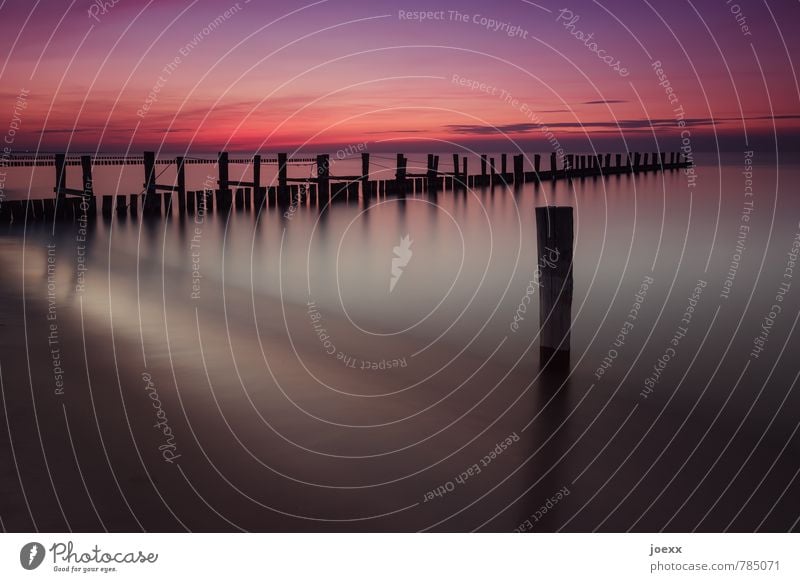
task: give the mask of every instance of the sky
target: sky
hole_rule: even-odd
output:
[[[800,41],[791,26],[800,20],[800,2],[670,0],[541,2],[334,0],[321,1],[197,0],[0,0],[0,116],[8,122],[12,150],[122,151],[147,149],[205,151],[327,150],[368,144],[372,151],[445,151],[457,149],[551,151],[557,147],[572,151],[676,148],[688,139],[696,151],[767,149],[800,150],[800,90],[791,55],[800,61]],[[413,13],[429,11],[423,21]]]

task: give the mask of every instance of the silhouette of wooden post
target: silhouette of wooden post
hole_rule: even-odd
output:
[[[261,155],[254,155],[252,162],[253,181],[253,185],[254,199],[258,199],[261,189]]]
[[[554,180],[555,178],[558,170],[557,165],[556,153],[552,152],[550,156],[550,163],[551,175]]]
[[[230,191],[229,174],[229,156],[227,152],[219,152],[218,157],[218,207],[223,208],[230,208],[230,204],[231,200],[229,195]]]
[[[463,184],[465,188],[466,189],[468,185],[468,160],[467,156],[462,157],[463,166],[462,170],[463,172],[462,174],[463,178]]]
[[[109,195],[103,195],[102,198],[102,213],[103,217],[107,219],[111,217],[113,209],[113,196]]]
[[[319,205],[323,206],[327,204],[329,200],[330,190],[330,183],[329,179],[330,171],[328,154],[317,155],[317,168]]]
[[[481,186],[486,185],[487,181],[487,167],[486,169],[487,162],[487,158],[486,154],[481,154]]]
[[[176,182],[177,186],[178,197],[185,196],[186,189],[185,170],[185,166],[184,157],[178,156],[175,161],[177,170],[177,178]]]
[[[371,185],[369,180],[370,168],[370,153],[362,153],[361,156],[362,165],[361,174],[361,183],[362,193],[364,200],[368,200],[372,196]]]
[[[144,185],[145,191],[145,198],[143,206],[143,212],[146,214],[153,212],[154,208],[156,191],[155,172],[155,152],[145,151],[143,154],[143,161],[145,176],[145,181]]]
[[[287,183],[287,175],[288,155],[285,153],[278,153],[278,185],[277,196],[279,205],[286,206],[290,205],[290,195]]]
[[[513,179],[515,185],[521,185],[524,181],[524,158],[522,154],[514,155],[513,162],[513,170],[514,174]]]
[[[396,173],[397,193],[401,195],[405,196],[406,192],[406,182],[407,164],[407,160],[403,154],[397,154],[396,163]]]
[[[540,327],[540,364],[544,365],[552,360],[558,366],[569,364],[571,316],[573,285],[572,263],[573,259],[573,208],[564,206],[548,206],[535,208],[536,213],[539,279],[541,289],[539,315]]]
[[[539,179],[538,176],[540,172],[541,162],[541,158],[540,154],[536,154],[535,153],[533,163],[534,161],[534,170],[536,177],[537,181]]]
[[[453,157],[453,182],[452,184],[454,192],[460,185],[461,178],[460,167],[460,162],[458,154],[454,152]],[[463,180],[466,181],[466,179]]]
[[[82,188],[84,197],[88,197],[93,196],[92,160],[90,155],[86,155],[81,156],[82,178]]]
[[[65,154],[55,154],[54,162],[56,175],[55,195],[56,199],[56,208],[55,212],[59,215],[63,215],[65,211],[65,201],[66,195],[64,191],[66,176],[66,169]]]
[[[501,153],[501,173],[503,182],[506,182],[507,168],[507,154],[503,153],[502,155]]]
[[[93,215],[96,211],[96,207],[93,189],[92,164],[91,156],[84,155],[80,158],[82,171],[82,206],[80,209],[80,214]]]

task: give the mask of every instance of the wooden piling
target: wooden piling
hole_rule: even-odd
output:
[[[177,176],[176,183],[178,195],[185,194],[186,188],[185,172],[185,168],[184,157],[178,156],[175,161],[176,165]]]
[[[288,174],[287,170],[288,160],[288,155],[285,153],[278,153],[278,188],[277,192],[278,198],[278,204],[281,206],[289,206],[291,202],[291,196],[287,186]]]
[[[254,155],[252,163],[253,183],[254,200],[259,197],[261,189],[261,155]]]
[[[317,155],[317,167],[319,204],[324,205],[328,203],[330,192],[330,183],[329,179],[330,173],[329,155],[325,154]]]
[[[227,152],[219,152],[218,157],[218,189],[224,193],[230,189],[229,172],[229,156]]]
[[[513,156],[513,181],[515,185],[521,185],[524,181],[524,170],[523,172],[524,156],[521,154]]]
[[[371,187],[369,179],[370,171],[370,153],[361,153],[361,181],[362,193],[364,200],[368,200],[372,196]]]

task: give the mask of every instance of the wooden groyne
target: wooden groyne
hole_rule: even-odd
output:
[[[259,209],[264,205],[284,207],[310,205],[327,208],[329,204],[360,201],[366,204],[380,197],[425,193],[434,196],[443,191],[464,192],[470,189],[498,186],[520,188],[523,184],[675,170],[693,165],[678,152],[629,153],[621,154],[565,155],[559,168],[556,154],[551,152],[546,169],[540,154],[529,156],[533,169],[525,171],[524,154],[513,155],[509,168],[507,153],[498,158],[481,155],[480,174],[468,174],[468,158],[453,154],[451,171],[442,171],[438,155],[428,154],[425,172],[409,172],[408,159],[404,154],[396,154],[393,179],[371,180],[370,153],[361,153],[361,174],[349,176],[331,175],[330,155],[324,154],[311,158],[290,158],[285,152],[272,157],[231,158],[227,152],[220,152],[216,159],[181,157],[158,160],[154,152],[144,152],[142,157],[82,155],[78,157],[55,153],[50,160],[37,156],[13,156],[4,164],[52,165],[55,170],[54,197],[0,202],[0,221],[79,220],[96,215],[99,207],[103,217],[131,215],[159,216],[174,213],[193,213],[202,208],[204,212],[253,209]],[[130,194],[98,195],[94,192],[93,169],[99,165],[119,165],[123,164],[141,165],[144,169],[142,191]],[[206,182],[201,190],[187,190],[185,165],[198,163],[217,165],[218,174],[216,188]],[[231,164],[252,166],[252,179],[247,181],[230,179]],[[68,187],[67,170],[69,166],[81,166],[81,184],[78,188]],[[263,165],[277,165],[276,179],[268,185],[262,181]],[[157,180],[173,164],[176,170],[175,182],[163,184]],[[289,167],[305,165],[305,176],[289,176]]]

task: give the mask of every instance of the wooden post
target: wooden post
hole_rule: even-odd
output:
[[[465,189],[467,188],[469,179],[468,176],[468,159],[465,155],[462,159],[463,164],[462,172],[463,180],[463,184]]]
[[[481,154],[481,185],[485,185],[487,180],[487,170],[486,168],[487,158],[486,154]]]
[[[287,171],[288,155],[285,153],[278,153],[278,202],[280,206],[289,206],[291,197],[287,185]]]
[[[146,151],[143,154],[143,160],[145,176],[144,189],[145,187],[145,195],[148,197],[156,192],[155,184],[155,153]]]
[[[81,156],[82,178],[82,188],[84,197],[88,197],[93,196],[92,162],[91,157],[92,156],[86,155]]]
[[[520,185],[524,183],[524,156],[521,154],[514,156],[513,161],[514,173],[513,180],[515,185]]]
[[[557,161],[556,154],[557,153],[553,152],[550,155],[550,164],[551,174],[553,178],[554,179],[555,179],[558,168],[557,167]]]
[[[622,155],[620,154],[616,154],[615,157],[616,167],[622,167]]]
[[[364,200],[368,200],[372,195],[369,178],[370,170],[370,153],[362,153],[361,156],[362,165],[361,178],[361,183],[362,193]]]
[[[65,154],[55,154],[55,161],[54,161],[56,176],[56,181],[55,190],[57,202],[57,206],[62,210],[63,210],[62,204],[60,202],[64,200],[65,194],[63,191],[65,186],[66,172]]]
[[[396,185],[397,191],[396,193],[405,196],[406,190],[407,158],[402,154],[397,154],[396,163]]]
[[[507,154],[503,153],[502,155],[501,153],[501,173],[503,177],[504,181],[507,173]]]
[[[535,154],[534,157],[534,171],[536,175],[536,179],[538,180],[538,175],[540,172],[541,161],[541,157],[540,154]]]
[[[317,155],[317,171],[319,191],[318,190],[319,201],[319,205],[323,206],[328,203],[329,199],[330,189],[329,174],[330,176],[329,158],[328,154]]]
[[[177,178],[176,182],[178,195],[180,197],[182,193],[185,195],[185,189],[186,183],[185,178],[184,157],[176,157],[176,162]]]
[[[218,189],[223,192],[223,199],[226,192],[230,189],[229,182],[229,156],[227,152],[220,152],[218,155]]]
[[[540,362],[542,366],[552,359],[558,365],[569,364],[571,316],[573,285],[572,263],[573,259],[573,208],[564,206],[536,207],[538,259],[541,292],[539,313],[540,329]]]
[[[253,182],[254,200],[259,198],[261,190],[261,155],[254,155],[252,163],[253,167],[252,171],[253,173]]]
[[[460,186],[459,182],[461,181],[460,167],[460,163],[458,154],[454,152],[453,157],[453,190]]]
[[[638,171],[640,169],[641,165],[641,155],[639,152],[635,152],[634,155],[634,163],[633,165],[634,171]]]

